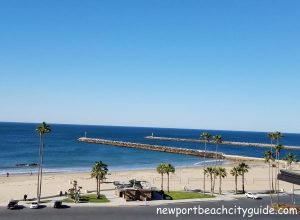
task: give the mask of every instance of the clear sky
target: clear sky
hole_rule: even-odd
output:
[[[40,122],[136,126],[265,131],[300,132],[300,12],[300,1],[296,0],[235,0],[194,0],[119,0],[79,0],[25,0],[0,0],[0,121]]]

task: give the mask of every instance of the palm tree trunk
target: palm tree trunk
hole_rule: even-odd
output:
[[[280,168],[279,167],[279,162],[280,154],[278,151],[278,165],[276,178],[277,182],[277,205],[279,205],[279,181],[278,176]]]
[[[278,161],[277,163],[278,159],[278,154],[276,151],[275,161],[274,165],[275,163],[275,172],[274,176],[275,174],[274,179],[274,188],[276,192],[277,189],[277,180],[278,166]]]
[[[237,175],[235,175],[235,192],[237,195]]]
[[[168,180],[167,185],[167,190],[169,193],[169,173],[167,173],[167,178],[168,176],[167,182]]]
[[[213,176],[213,183],[212,190],[214,194],[215,185],[216,179],[215,173]]]
[[[39,190],[40,180],[40,170],[41,166],[40,162],[39,160],[38,168],[38,176],[37,191],[37,201],[39,197],[40,192],[39,194],[39,192],[40,188]],[[42,139],[42,135],[40,134],[39,149],[39,159],[40,161],[41,155],[41,149]]]
[[[161,191],[163,191],[163,174],[161,174]]]
[[[272,188],[272,192],[274,192],[274,169],[273,164],[272,162],[271,171],[271,179],[272,183],[271,184]]]
[[[272,205],[272,192],[271,177],[271,163],[269,159],[269,187],[270,193],[269,191],[271,203]]]
[[[99,200],[101,196],[100,197],[101,193],[101,180],[99,178]]]
[[[96,184],[97,186],[96,188],[97,198],[99,194],[99,179],[97,175],[96,180]]]
[[[242,174],[242,189],[243,195],[245,193],[244,184],[244,171]]]
[[[212,174],[210,174],[211,184],[211,195],[213,195],[213,178]]]
[[[42,189],[42,183],[43,167],[43,159],[44,143],[44,136],[42,136],[42,140],[41,151],[41,157],[40,164],[41,162],[40,169],[40,180],[39,191],[39,195],[38,202],[40,202],[41,195]]]
[[[269,160],[269,188],[271,192],[271,164]]]
[[[220,177],[219,182],[219,193],[221,196],[221,190],[222,178],[220,174],[219,179]]]
[[[206,153],[207,145],[206,147],[206,142],[205,140],[205,144],[204,157],[204,166],[203,170],[207,169],[206,168]],[[203,172],[203,194],[205,194],[205,172]]]

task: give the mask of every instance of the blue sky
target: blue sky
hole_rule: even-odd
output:
[[[300,2],[296,0],[278,1],[274,0],[214,1],[189,0],[185,1],[172,0],[82,1],[69,0],[21,1],[0,1],[0,121],[8,121],[92,124],[214,129],[266,131],[300,132],[299,102],[300,60]]]

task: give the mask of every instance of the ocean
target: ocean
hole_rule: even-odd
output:
[[[95,161],[101,160],[108,165],[109,170],[154,169],[158,164],[163,162],[170,163],[178,167],[195,166],[203,165],[203,158],[191,156],[159,152],[102,145],[82,143],[77,141],[78,138],[84,136],[86,131],[88,137],[143,143],[163,145],[204,150],[204,144],[183,142],[164,141],[145,139],[144,137],[153,134],[157,136],[187,138],[198,138],[202,132],[206,131],[213,135],[220,134],[224,140],[235,141],[270,143],[266,132],[219,131],[215,130],[187,129],[153,128],[108,126],[50,124],[52,129],[51,133],[46,135],[46,139],[44,165],[45,172],[81,172],[90,171],[91,167]],[[0,175],[5,175],[6,172],[13,173],[25,173],[36,172],[36,168],[32,167],[17,167],[16,164],[25,164],[38,163],[38,152],[39,136],[35,130],[38,124],[30,123],[12,123],[0,122]],[[262,157],[267,148],[259,148],[224,145],[219,145],[219,151],[225,154],[258,157]],[[286,145],[300,146],[300,134],[284,134],[284,138],[280,142]],[[300,160],[300,151],[288,150],[282,150],[281,156],[292,151]],[[215,144],[208,144],[208,150],[215,151]],[[207,163],[214,163],[213,159],[207,159]]]

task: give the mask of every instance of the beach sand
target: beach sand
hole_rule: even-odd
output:
[[[43,177],[42,197],[49,196],[58,195],[60,191],[66,192],[71,186],[70,182],[74,180],[78,180],[78,185],[82,187],[82,192],[88,191],[92,191],[96,189],[96,181],[90,177],[90,173],[46,173]],[[37,176],[34,173],[32,176],[28,175],[20,175],[0,176],[0,203],[4,203],[11,199],[22,199],[24,194],[27,194],[29,199],[36,197]],[[203,189],[203,167],[191,167],[189,168],[176,168],[176,172],[170,175],[170,190],[183,190],[185,187],[189,189]],[[131,179],[144,180],[149,182],[154,187],[160,188],[161,179],[159,174],[154,170],[115,171],[110,173],[107,177],[106,183],[101,184],[101,189],[115,189],[111,181],[127,181]],[[245,162],[250,166],[250,171],[244,176],[246,177],[245,186],[246,191],[263,191],[269,189],[268,176],[268,165],[261,161],[249,161]],[[235,189],[234,177],[230,175],[230,169],[239,162],[230,162],[224,166],[227,171],[227,177],[223,180],[222,189],[224,193],[231,191]],[[286,192],[290,193],[292,188],[292,184],[280,181],[280,188],[284,189]],[[206,190],[210,190],[210,182],[209,178],[206,178],[207,182],[206,186]],[[294,164],[293,169],[300,170],[300,164]],[[241,176],[238,179],[238,189],[241,189]],[[215,192],[218,192],[218,178],[216,181]],[[164,185],[166,189],[167,180],[165,175]],[[285,165],[281,163],[281,169],[285,169]],[[295,190],[300,190],[300,186],[295,186]]]

